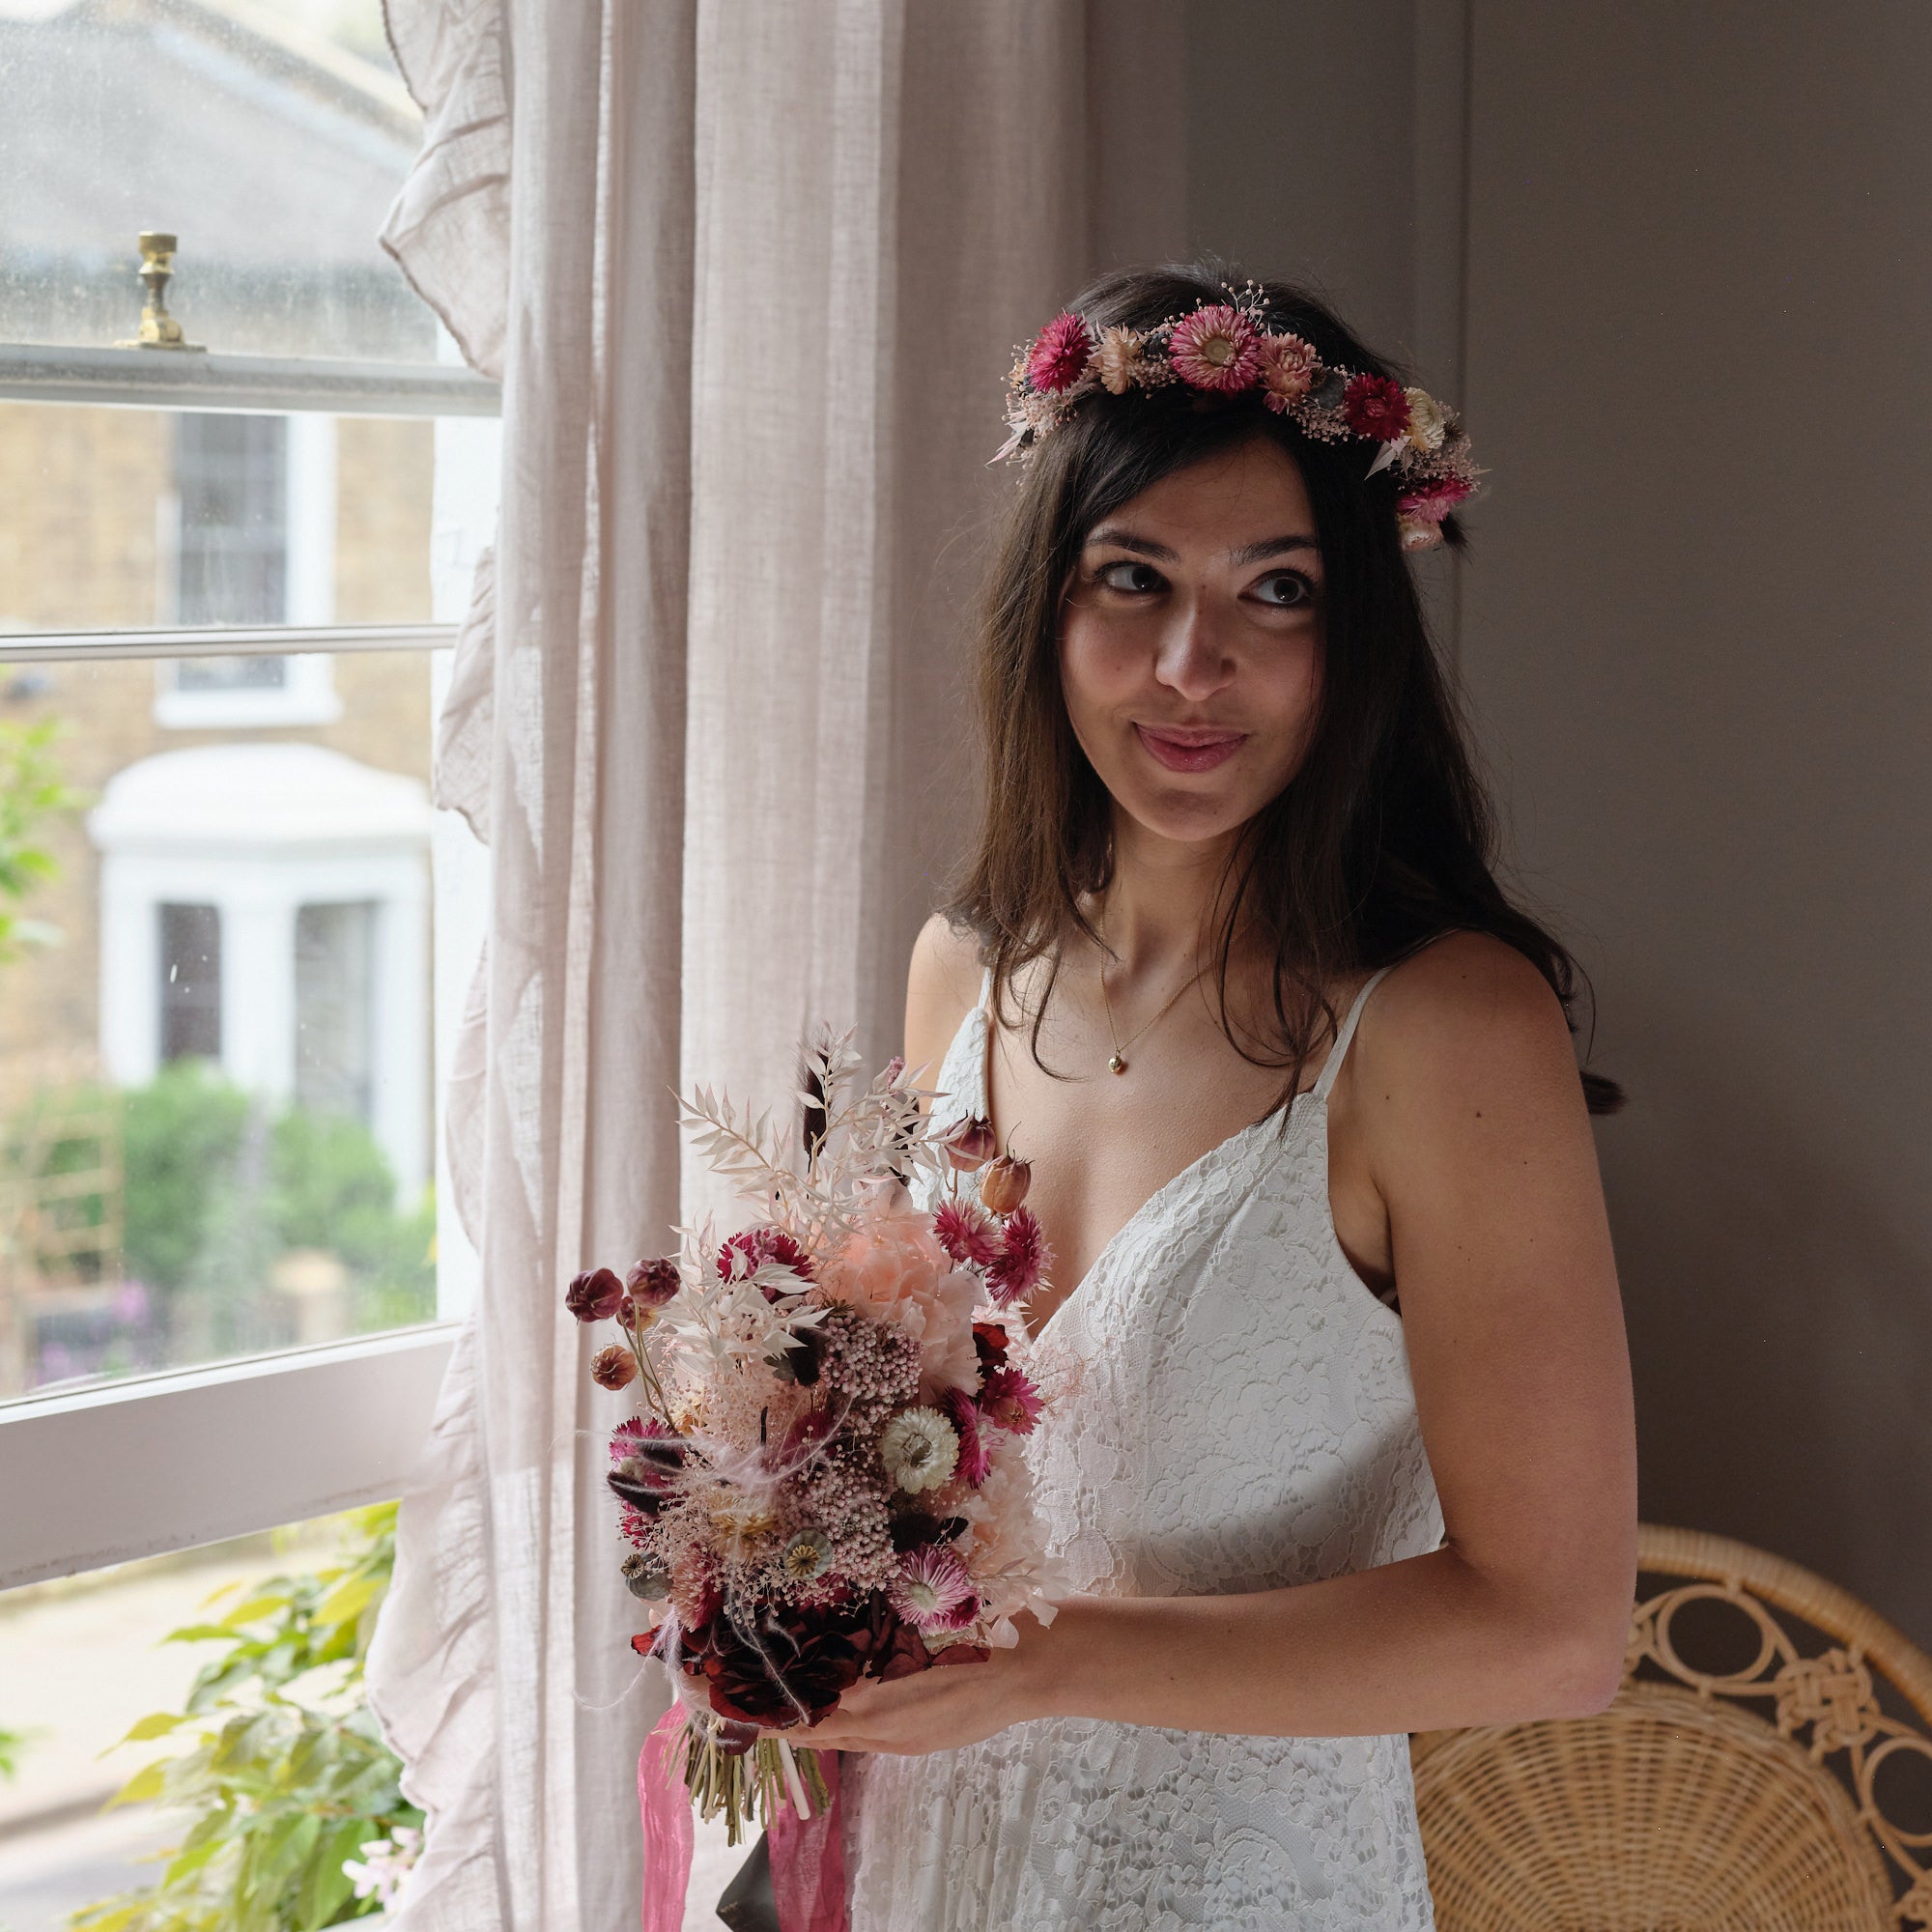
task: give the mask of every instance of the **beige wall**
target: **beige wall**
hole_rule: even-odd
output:
[[[1453,0],[1346,9],[1215,3],[1199,9],[1191,55],[1190,238],[1290,272],[1311,268],[1438,383],[1465,355],[1461,396],[1492,484],[1461,582],[1460,654],[1507,809],[1522,881],[1583,957],[1600,994],[1597,1062],[1628,1084],[1631,1109],[1599,1128],[1636,1363],[1645,1515],[1738,1535],[1823,1571],[1932,1642],[1932,1042],[1918,990],[1932,933],[1932,824],[1923,780],[1932,734],[1932,474],[1924,451],[1932,332],[1932,152],[1923,138],[1932,11],[1910,6],[1556,7],[1504,0]],[[1323,70],[1268,93],[1241,45],[1318,49]],[[1442,192],[1459,168],[1465,49],[1467,201]],[[1224,81],[1248,103],[1236,145],[1221,119]],[[1320,206],[1255,192],[1254,182],[1307,183]],[[1376,46],[1395,99],[1366,88]]]

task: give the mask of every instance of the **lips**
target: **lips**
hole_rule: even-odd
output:
[[[1246,733],[1208,727],[1151,727],[1136,723],[1135,732],[1146,751],[1166,768],[1179,771],[1197,772],[1212,769],[1233,755],[1245,741]]]

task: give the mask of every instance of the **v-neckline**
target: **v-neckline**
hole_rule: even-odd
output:
[[[1260,1128],[1277,1122],[1281,1110],[1278,1106],[1257,1120],[1236,1129],[1204,1151],[1153,1191],[1102,1244],[1079,1280],[1037,1327],[1030,1327],[1030,1334],[1037,1340],[1084,1292],[1112,1253],[1154,1208],[1211,1161]],[[977,1015],[980,1032],[977,1061],[977,1105],[970,1110],[980,1118],[990,1120],[990,1084],[988,1076],[992,1037],[992,1015],[984,997],[968,1017]],[[1291,1131],[1295,1108],[1316,1093],[1312,1087],[1297,1092],[1288,1102]]]

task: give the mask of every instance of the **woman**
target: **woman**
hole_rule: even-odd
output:
[[[988,804],[964,886],[921,935],[908,975],[906,1060],[937,1067],[943,1116],[982,1115],[1036,1164],[1030,1200],[1058,1257],[1030,1319],[1070,1383],[1030,1441],[1030,1458],[1075,1595],[987,1664],[857,1688],[812,1740],[849,1751],[846,1847],[854,1932],[1037,1927],[1416,1928],[1431,1924],[1405,1732],[1599,1711],[1618,1686],[1635,1559],[1633,1422],[1621,1316],[1587,1113],[1616,1090],[1577,1070],[1568,1023],[1571,961],[1492,882],[1486,816],[1402,553],[1436,535],[1461,541],[1453,506],[1474,481],[1459,425],[1301,292],[1171,270],[1112,275],[1087,290],[1014,369],[1011,452],[1027,466],[993,574],[980,665]]]

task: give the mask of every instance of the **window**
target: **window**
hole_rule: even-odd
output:
[[[50,762],[71,798],[28,833],[55,864],[27,905],[39,942],[0,963],[0,1491],[15,1499],[0,1548],[0,1588],[195,1545],[394,1493],[423,1430],[475,1261],[437,1192],[436,1078],[480,936],[488,870],[461,822],[432,810],[426,787],[434,696],[494,509],[497,391],[469,371],[373,239],[420,142],[419,118],[388,61],[376,0],[210,0],[196,7],[37,3],[0,12],[9,109],[0,122],[0,776],[30,755]],[[136,231],[167,222],[179,240],[163,299],[199,352],[126,349],[142,317]]]

